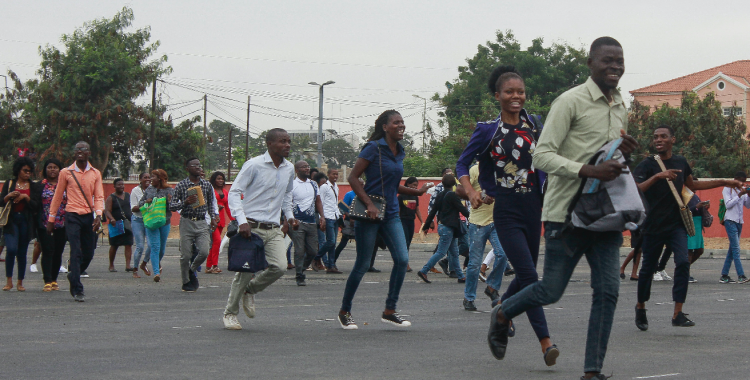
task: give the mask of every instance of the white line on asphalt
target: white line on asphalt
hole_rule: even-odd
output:
[[[650,376],[634,377],[632,378],[635,379],[644,379],[659,378],[663,377],[676,376],[681,374],[679,373],[673,373],[669,374],[655,375]]]

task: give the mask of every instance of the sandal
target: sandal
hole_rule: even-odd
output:
[[[214,273],[217,274],[222,273],[222,271],[218,266],[214,266]]]
[[[215,273],[213,267],[209,268],[207,268],[205,272],[207,274],[211,274]]]
[[[137,270],[133,270],[133,278],[141,278],[141,276],[139,275]]]
[[[151,272],[150,271],[147,267],[146,262],[142,262],[140,266],[140,268],[144,273],[147,276],[151,276]]]
[[[156,274],[153,279],[155,283],[156,282],[160,282],[160,274]]]
[[[52,291],[52,284],[50,283],[46,283],[43,288],[43,292],[48,292]]]
[[[22,286],[24,285],[18,284],[17,285],[17,291],[22,292],[26,290],[25,287]]]
[[[110,272],[116,272],[118,271],[114,268],[110,268],[109,271]]]
[[[50,285],[51,285],[51,290],[54,291],[59,291],[59,287],[58,283],[53,281]]]
[[[4,291],[8,291],[13,288],[13,285],[11,284],[9,284],[5,286],[1,289]]]

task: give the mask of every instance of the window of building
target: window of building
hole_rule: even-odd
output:
[[[733,115],[736,116],[742,116],[742,108],[740,107],[724,107],[723,109],[723,113],[725,117],[728,117]]]
[[[724,90],[726,86],[724,81],[719,81],[717,85],[718,89],[720,90]]]

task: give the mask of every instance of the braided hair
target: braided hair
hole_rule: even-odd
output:
[[[508,80],[514,78],[521,80],[523,83],[523,79],[520,75],[516,70],[514,66],[510,65],[501,65],[493,70],[488,81],[488,88],[491,94],[499,92],[503,84]]]
[[[399,111],[393,110],[386,110],[378,116],[375,122],[375,127],[373,132],[367,141],[377,141],[385,136],[385,132],[383,126],[387,124],[391,116],[396,115],[400,115]]]

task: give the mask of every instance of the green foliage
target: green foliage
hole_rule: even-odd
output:
[[[354,149],[347,141],[341,138],[333,138],[323,142],[322,147],[322,151],[325,163],[327,164],[329,168],[339,168],[343,165],[349,167],[353,167],[359,153],[359,150]]]
[[[747,170],[750,163],[750,154],[746,134],[746,125],[742,119],[734,116],[725,117],[720,103],[715,98],[715,94],[709,93],[702,100],[693,92],[685,92],[680,107],[673,108],[665,104],[652,113],[650,108],[637,102],[633,102],[629,118],[628,132],[640,142],[640,147],[633,155],[634,167],[647,156],[656,152],[652,149],[653,132],[661,125],[670,125],[675,131],[676,142],[673,148],[674,153],[686,157],[692,168],[694,177],[732,178],[737,170]]]
[[[42,59],[37,78],[23,83],[13,72],[9,73],[15,87],[2,108],[3,115],[0,127],[2,134],[16,144],[20,137],[7,129],[23,131],[24,140],[36,147],[40,161],[53,155],[64,160],[72,155],[72,148],[77,141],[87,141],[93,151],[90,159],[93,165],[101,169],[106,169],[112,154],[128,157],[134,153],[148,136],[151,114],[148,106],[137,105],[135,101],[159,75],[170,72],[172,68],[164,67],[166,55],[150,61],[160,42],[149,43],[150,31],[149,27],[127,32],[134,19],[133,11],[126,6],[111,19],[101,19],[90,22],[61,38],[64,47],[60,49],[49,45],[38,50]]]
[[[169,177],[170,181],[178,181],[187,176],[184,161],[191,157],[200,157],[204,156],[202,126],[200,116],[196,116],[191,119],[184,120],[176,126],[172,125],[171,121],[165,122],[157,122],[156,127],[156,138],[154,167],[165,170]]]
[[[234,158],[234,154],[235,148],[241,148],[243,158],[244,156],[245,146],[246,142],[245,137],[245,129],[241,129],[228,122],[217,120],[213,120],[208,125],[208,129],[209,143],[207,144],[205,164],[203,164],[204,168],[208,173],[219,169],[226,171],[229,147],[229,131],[231,126],[232,138],[233,162],[237,162]]]

